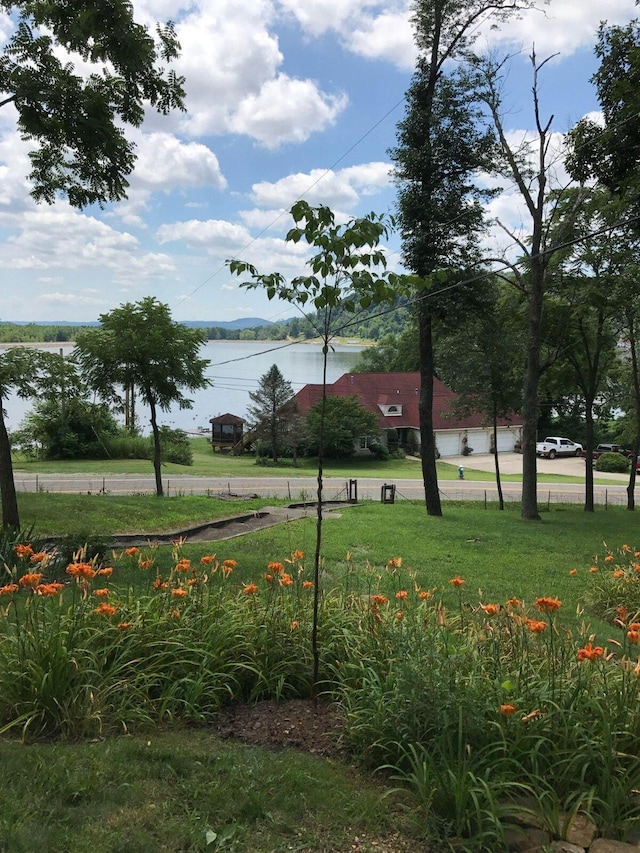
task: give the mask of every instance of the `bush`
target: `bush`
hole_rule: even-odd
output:
[[[389,459],[390,454],[388,448],[382,442],[374,441],[369,443],[369,450],[373,457],[377,460],[385,461]]]
[[[193,464],[193,452],[189,437],[183,430],[162,426],[160,429],[160,437],[162,456],[162,461],[182,465],[188,466]],[[149,443],[148,458],[153,458],[153,441],[150,436]]]
[[[627,457],[620,453],[614,452],[604,453],[595,461],[595,470],[600,472],[619,473],[625,473],[629,472],[630,464]]]

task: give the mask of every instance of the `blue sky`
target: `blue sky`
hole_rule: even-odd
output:
[[[389,171],[388,149],[393,145],[415,59],[408,0],[133,0],[137,19],[152,26],[156,21],[175,20],[183,51],[176,69],[186,77],[188,113],[166,117],[150,114],[142,130],[133,132],[139,157],[127,201],[104,209],[74,210],[62,200],[52,206],[34,204],[29,197],[27,145],[17,136],[12,106],[0,109],[0,276],[3,283],[0,320],[90,321],[122,303],[153,295],[170,306],[175,319],[229,320],[251,315],[273,320],[292,316],[292,307],[268,301],[262,292],[242,290],[224,267],[225,258],[241,256],[265,272],[279,270],[288,276],[302,272],[304,248],[287,246],[283,238],[291,223],[286,212],[298,197],[331,206],[340,217],[394,210],[395,194]],[[543,70],[540,81],[542,117],[554,116],[552,128],[559,136],[585,114],[598,109],[590,78],[597,66],[593,52],[598,22],[627,23],[638,12],[632,0],[551,0],[547,6],[501,28],[478,32],[480,48],[513,54],[505,90],[508,107],[507,125],[512,141],[527,140],[533,127],[529,54],[533,43],[539,59],[558,54]],[[517,194],[507,187],[488,212],[516,231],[527,232]],[[389,265],[400,266],[397,235],[389,244]],[[0,13],[0,43],[11,33],[11,21]],[[565,178],[560,168],[554,180]],[[500,240],[496,229],[490,239]]]

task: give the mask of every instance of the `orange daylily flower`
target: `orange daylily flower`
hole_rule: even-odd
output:
[[[37,585],[33,590],[35,594],[47,597],[56,596],[64,587],[64,583],[52,582],[51,583],[41,584]]]
[[[66,569],[66,573],[75,578],[82,578],[91,579],[95,577],[97,573],[93,566],[89,563],[78,562],[69,564]]]
[[[395,598],[401,600],[407,600],[408,598],[408,592],[405,590],[400,590],[395,593]]]
[[[242,591],[244,595],[253,595],[258,592],[259,589],[256,583],[250,583],[245,585]]]
[[[177,571],[185,573],[191,570],[191,562],[188,558],[183,558],[178,561],[175,567]]]
[[[621,569],[613,570],[613,574],[612,572],[614,578],[618,579],[625,576],[625,572]]]
[[[225,559],[222,564],[222,570],[225,577],[228,577],[237,566],[237,561],[230,559]]]
[[[139,552],[139,548],[138,548],[134,546],[127,548],[124,550],[124,554],[128,557],[134,556],[138,554]]]
[[[482,604],[480,605],[483,611],[489,616],[496,615],[499,611],[499,605],[494,603],[489,603],[485,605]]]
[[[288,573],[283,573],[281,578],[279,580],[280,585],[286,587],[293,585],[294,582],[292,576]]]
[[[105,567],[98,569],[96,572],[96,576],[103,576],[107,577],[111,575],[113,572],[113,568],[111,567]]]
[[[432,593],[428,591],[423,590],[418,593],[418,598],[421,600],[427,600],[431,598],[432,597]]]
[[[386,604],[388,600],[386,596],[382,594],[375,594],[371,596],[371,602],[377,606]]]
[[[109,596],[110,592],[108,588],[100,588],[102,589],[97,589],[93,591],[93,595],[97,597],[98,598],[105,598]]]
[[[306,580],[302,582],[302,585],[303,589],[311,589],[314,587],[314,583],[312,581]]]
[[[592,643],[588,642],[585,646],[577,652],[577,661],[592,660],[603,657],[604,652],[603,648],[599,646],[593,647]]]
[[[548,627],[546,622],[533,619],[527,619],[525,623],[528,629],[534,633],[541,633]]]
[[[267,567],[269,571],[276,575],[281,574],[284,570],[284,565],[280,562],[275,562],[271,561],[273,562],[269,562]]]
[[[292,552],[291,556],[291,560],[294,561],[300,560],[304,559],[304,554],[305,553],[300,550],[296,550]]]
[[[453,587],[459,588],[463,586],[466,582],[466,581],[459,576],[456,576],[449,581],[450,585],[455,586]]]
[[[182,598],[186,597],[188,593],[187,589],[180,587],[178,587],[171,590],[171,595],[176,598]]]
[[[93,612],[98,615],[103,615],[109,617],[114,615],[117,611],[117,607],[109,604],[103,601]]]
[[[152,566],[154,561],[151,559],[139,559],[138,564],[140,569],[144,570],[148,570]]]
[[[19,590],[19,585],[14,583],[9,584],[0,587],[0,596],[9,595],[14,593]]]
[[[636,629],[630,629],[627,633],[627,638],[631,644],[638,644],[640,640],[640,632]]]
[[[513,704],[501,704],[500,709],[500,713],[509,718],[515,713],[517,709]]]
[[[14,547],[14,551],[17,557],[21,558],[30,557],[34,553],[31,545],[18,543]]]
[[[33,553],[30,558],[30,562],[35,563],[46,563],[49,558],[49,554],[44,551],[41,552]]]
[[[401,568],[402,564],[402,558],[400,557],[395,557],[397,558],[392,558],[388,561],[387,566],[389,568],[397,568],[397,569]]]
[[[605,555],[604,562],[607,563],[612,562],[614,559],[613,555],[607,555],[606,557]]]
[[[546,596],[537,598],[534,605],[542,612],[551,613],[559,609],[563,603],[557,599]]]
[[[128,630],[134,627],[133,623],[125,621],[120,623],[117,626],[118,630],[125,631],[123,630]]]
[[[215,554],[213,555],[204,555],[204,556],[200,558],[200,564],[203,565],[210,565],[216,561],[216,556]]]
[[[36,587],[40,582],[43,576],[42,573],[25,573],[19,580],[19,585],[23,587]]]

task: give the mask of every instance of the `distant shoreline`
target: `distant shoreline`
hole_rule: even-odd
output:
[[[227,344],[246,344],[255,346],[256,344],[273,345],[277,346],[288,344],[321,345],[322,341],[318,338],[295,340],[290,339],[268,340],[245,340],[224,338],[226,339],[209,339],[204,343]],[[5,342],[0,343],[0,349],[20,347],[43,349],[58,349],[76,345],[74,340],[60,342],[44,341],[29,342],[27,341]],[[349,339],[345,340],[336,339],[331,342],[342,346],[365,347],[376,346],[374,341]]]

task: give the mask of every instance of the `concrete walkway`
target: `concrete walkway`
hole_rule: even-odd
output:
[[[114,537],[109,544],[113,548],[144,547],[150,544],[168,545],[181,538],[187,539],[188,543],[226,540],[252,533],[271,526],[288,523],[306,517],[317,517],[316,503],[294,504],[287,506],[277,506],[265,507],[258,511],[235,516],[161,534],[122,534]],[[336,518],[336,510],[354,506],[345,502],[323,502],[323,513],[332,513]]]

